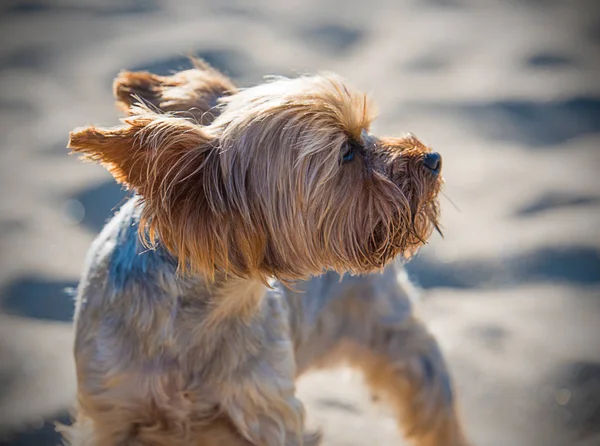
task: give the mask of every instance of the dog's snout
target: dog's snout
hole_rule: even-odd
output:
[[[425,167],[434,172],[439,173],[441,169],[442,163],[442,159],[440,154],[436,152],[432,152],[425,155],[422,161]]]

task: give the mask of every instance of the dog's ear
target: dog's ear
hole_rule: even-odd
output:
[[[157,113],[145,108],[137,107],[132,110],[132,115],[123,120],[123,125],[111,128],[86,127],[74,130],[70,135],[69,148],[87,159],[101,163],[110,171],[117,181],[135,190],[142,197],[144,204],[140,226],[144,236],[151,242],[157,239],[178,258],[180,268],[201,272],[213,278],[215,271],[229,272],[242,277],[261,275],[266,246],[266,232],[243,217],[238,205],[246,200],[243,194],[236,198],[223,178],[218,141],[206,132],[205,128],[183,118]]]
[[[141,102],[151,106],[158,110],[172,112],[182,112],[182,116],[191,118],[204,125],[208,125],[218,113],[214,108],[219,98],[233,94],[237,89],[233,81],[200,59],[192,59],[194,69],[182,71],[169,76],[161,76],[146,72],[134,72],[122,71],[116,78],[113,84],[113,89],[119,108],[129,114],[134,111],[133,106],[137,103]]]
[[[201,163],[210,145],[211,138],[205,132],[203,128],[184,119],[157,113],[142,107],[133,107],[131,116],[124,119],[122,125],[110,128],[101,128],[93,126],[76,129],[70,133],[68,147],[88,160],[98,162],[106,167],[116,180],[129,188],[136,188],[141,195],[145,196],[152,185],[171,180],[167,177],[173,174],[173,170],[190,163],[193,158],[196,163]],[[185,169],[179,169],[180,174]]]

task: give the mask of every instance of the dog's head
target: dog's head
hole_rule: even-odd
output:
[[[439,156],[411,135],[399,138],[379,138],[368,133],[372,114],[365,95],[356,91],[334,74],[292,79],[278,79],[220,98],[219,115],[208,125],[204,126],[186,118],[154,111],[145,106],[133,106],[123,125],[108,129],[89,127],[72,131],[69,145],[74,151],[105,165],[118,181],[137,191],[144,201],[143,230],[174,253],[182,267],[212,275],[218,270],[244,277],[274,276],[284,280],[294,280],[331,269],[341,272],[367,272],[380,268],[397,255],[410,256],[424,243],[437,223],[438,211],[436,199],[441,184]]]

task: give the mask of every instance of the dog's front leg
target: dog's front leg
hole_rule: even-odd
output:
[[[398,412],[399,423],[406,436],[410,438],[416,446],[466,446],[470,444],[465,436],[456,410],[450,375],[436,340],[419,320],[413,317],[398,326],[375,325],[369,345],[354,343],[346,345],[348,355],[352,362],[363,371],[368,384],[375,393],[392,404]]]
[[[268,292],[252,322],[235,328],[239,332],[243,332],[243,345],[239,345],[235,350],[236,363],[216,389],[219,405],[242,436],[256,446],[309,446],[318,444],[320,436],[306,433],[304,429],[304,406],[296,396],[295,378],[297,366],[290,331],[288,309],[278,292]],[[229,348],[233,344],[229,338]]]
[[[389,266],[382,275],[370,275],[358,277],[346,276],[341,282],[338,276],[330,275],[316,279],[308,286],[306,296],[287,289],[288,300],[294,311],[290,314],[305,314],[294,325],[298,344],[297,357],[300,371],[349,363],[362,371],[371,390],[394,407],[401,430],[417,446],[465,446],[470,443],[465,439],[456,406],[456,397],[453,393],[451,376],[436,339],[413,313],[410,296],[413,291],[407,277],[394,266]],[[319,308],[315,323],[311,315],[315,308]]]
[[[271,365],[264,363],[258,363],[255,369],[246,372],[244,377],[238,381],[233,381],[227,388],[227,395],[223,395],[222,406],[225,411],[241,434],[253,444],[260,446],[310,446],[319,444],[320,435],[304,432],[304,408],[301,402],[296,398],[293,377],[278,375],[278,370]]]

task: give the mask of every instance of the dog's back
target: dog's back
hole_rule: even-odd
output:
[[[417,293],[400,262],[387,266],[381,274],[373,274],[354,276],[347,274],[342,277],[337,273],[329,272],[306,281],[300,281],[288,287],[278,283],[277,288],[283,293],[290,308],[291,327],[296,345],[296,359],[299,375],[312,367],[328,366],[336,362],[335,355],[331,355],[332,351],[346,339],[368,338],[372,319],[376,319],[390,326],[400,326],[412,317],[414,299]]]

